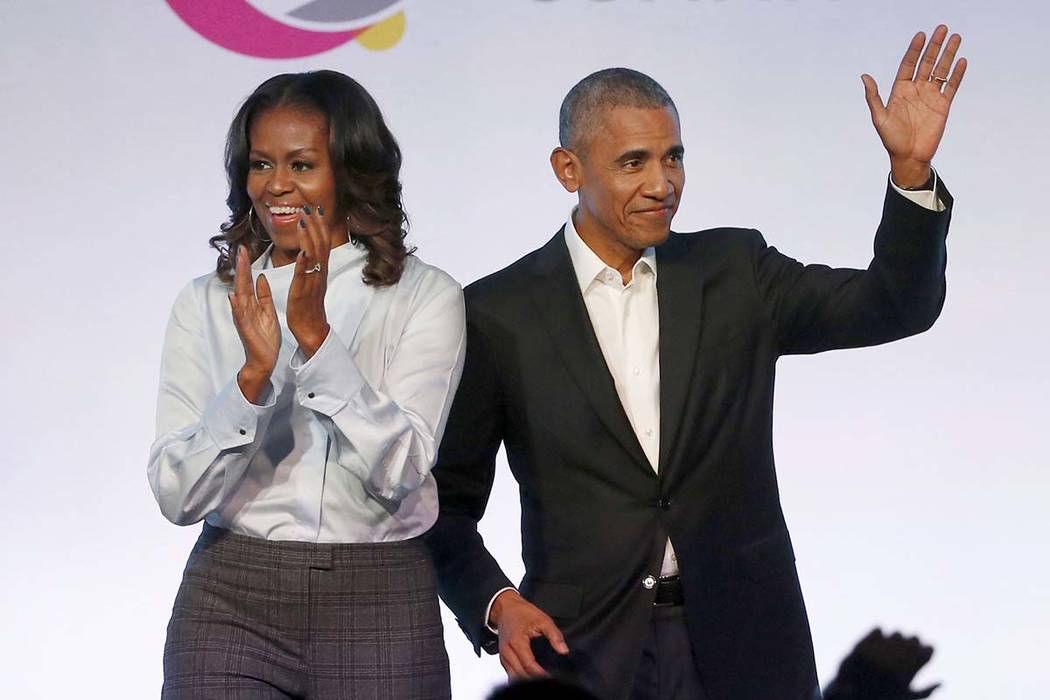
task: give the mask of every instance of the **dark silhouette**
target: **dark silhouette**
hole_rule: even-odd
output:
[[[487,700],[599,700],[596,696],[574,684],[550,678],[517,681],[496,690],[488,696]]]
[[[935,684],[923,690],[910,690],[912,679],[933,656],[933,647],[924,645],[917,637],[905,637],[898,632],[886,637],[877,627],[860,641],[842,662],[837,675],[824,691],[824,700],[917,700],[929,697],[941,684]]]

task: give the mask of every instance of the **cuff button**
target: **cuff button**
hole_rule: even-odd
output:
[[[315,394],[314,392],[310,392],[307,394],[308,398],[312,399],[315,398]]]
[[[242,428],[243,429],[239,429],[239,432],[241,436],[246,435],[246,430]]]

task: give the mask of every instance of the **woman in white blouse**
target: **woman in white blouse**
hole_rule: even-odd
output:
[[[150,453],[148,479],[164,516],[180,526],[205,520],[204,529],[190,557],[169,625],[164,657],[164,697],[295,697],[448,698],[449,678],[433,574],[425,547],[416,539],[434,523],[439,503],[431,468],[462,366],[465,336],[461,287],[448,275],[419,261],[405,246],[399,175],[401,154],[374,101],[355,80],[331,71],[276,76],[259,86],[237,112],[227,139],[230,221],[210,243],[220,251],[216,271],[192,281],[176,298],[165,339],[157,415],[157,436]]]

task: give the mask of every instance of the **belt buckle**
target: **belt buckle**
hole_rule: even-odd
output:
[[[682,593],[680,579],[679,575],[675,575],[658,579],[653,605],[655,607],[668,607],[679,606],[683,604],[684,600]]]

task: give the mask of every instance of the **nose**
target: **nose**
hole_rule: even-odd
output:
[[[674,183],[671,177],[671,172],[660,163],[653,162],[647,170],[643,193],[647,197],[664,201],[674,193]]]
[[[267,180],[266,187],[267,192],[272,195],[280,195],[288,192],[292,189],[291,179],[283,168],[273,168],[270,172],[270,176]]]

